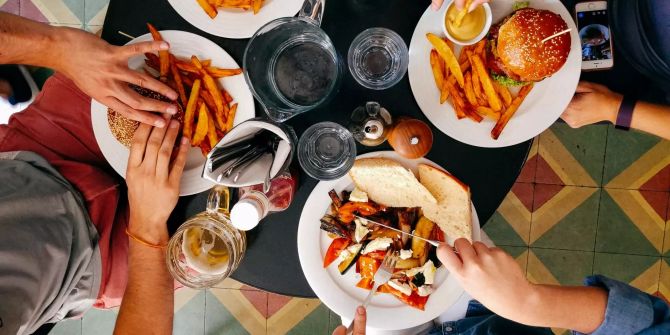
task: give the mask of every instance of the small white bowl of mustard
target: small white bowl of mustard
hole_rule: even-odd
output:
[[[479,6],[465,16],[460,26],[456,27],[453,22],[460,11],[456,6],[455,1],[451,0],[448,4],[442,18],[441,22],[442,28],[447,38],[456,44],[461,45],[471,45],[476,43],[483,39],[487,34],[492,24],[492,13],[490,5],[487,2]]]

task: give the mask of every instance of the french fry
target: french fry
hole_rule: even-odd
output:
[[[456,27],[460,27],[462,23],[462,21],[467,14],[471,5],[473,0],[467,0],[463,8],[458,14],[454,21],[451,23]]]
[[[465,76],[465,86],[464,88],[465,96],[467,100],[470,104],[471,105],[476,108],[478,104],[474,91],[472,84],[472,76],[471,72],[467,72]]]
[[[180,60],[177,60],[177,64],[176,65],[179,70],[192,73],[199,73],[200,71],[192,64],[191,63]]]
[[[201,62],[204,67],[207,67],[211,66],[211,59],[205,59],[207,60],[202,60]]]
[[[216,110],[216,105],[213,98],[209,92],[205,90],[200,92],[200,96],[205,104],[207,105],[208,109],[215,112]]]
[[[156,54],[150,53],[146,53],[144,54],[146,58],[145,60],[145,64],[151,68],[157,71],[160,71],[160,62],[159,58]]]
[[[479,77],[481,83],[485,94],[487,98],[489,106],[495,111],[500,111],[502,108],[502,104],[493,86],[492,81],[490,77],[488,72],[484,66],[482,61],[479,55],[472,55],[471,60],[475,72]]]
[[[174,80],[177,92],[178,92],[181,103],[185,106],[188,104],[188,100],[186,96],[186,92],[184,88],[180,73],[176,66],[174,59],[174,55],[170,54],[171,61],[170,64],[171,73]]]
[[[158,50],[160,68],[159,70],[161,79],[165,80],[170,68],[169,61],[169,52],[166,50]],[[147,22],[147,26],[154,41],[163,41],[162,37],[160,33],[152,24],[148,23]]]
[[[487,42],[486,39],[483,39],[475,45],[474,50],[474,54],[477,54],[481,56],[484,54],[485,47]]]
[[[479,76],[474,72],[473,71],[472,79],[473,87],[475,94],[475,96],[479,99],[485,99],[485,96],[482,90],[481,84],[479,78]]]
[[[200,6],[207,14],[212,19],[216,17],[218,13],[216,8],[206,0],[197,0],[197,1]]]
[[[237,109],[238,105],[239,104],[235,103],[231,107],[227,116],[226,129],[224,130],[226,133],[230,131],[233,127]]]
[[[472,106],[467,106],[464,108],[464,112],[466,116],[475,122],[480,123],[483,119],[483,117],[474,111]]]
[[[433,34],[429,32],[426,36],[430,42],[435,48],[438,53],[444,60],[447,66],[450,70],[452,74],[456,79],[460,87],[463,87],[464,83],[463,73],[462,72],[459,64],[453,52],[449,47],[444,40]]]
[[[529,94],[533,87],[533,84],[528,84],[530,85],[523,86],[516,97],[513,99],[512,104],[501,113],[500,117],[497,121],[496,124],[491,132],[491,137],[496,140],[497,140],[508,123],[509,121],[516,112],[528,94]]]
[[[445,80],[444,75],[444,62],[440,57],[435,49],[432,49],[430,55],[430,62],[432,71],[437,88],[441,91]]]
[[[460,52],[458,60],[459,64],[461,64],[468,60],[467,55],[467,51],[471,49],[471,46],[463,46],[460,51]]]
[[[448,80],[444,80],[443,83],[442,87],[440,89],[440,104],[442,104],[448,100],[450,93],[448,87]]]
[[[501,85],[495,81],[492,81],[494,87],[496,91],[502,99],[503,103],[503,104],[506,108],[510,106],[512,102],[512,98],[511,94],[507,88]]]
[[[242,69],[239,68],[235,69],[225,69],[209,66],[210,67],[206,67],[207,72],[213,77],[216,78],[221,78],[231,76],[238,75],[242,73]]]
[[[212,122],[213,118],[211,113],[206,106],[207,105],[203,105],[208,114],[208,125],[207,138],[209,142],[210,148],[211,148],[215,147],[219,140],[219,139],[216,132],[216,128],[214,122]]]
[[[184,121],[183,135],[189,139],[192,139],[193,126],[195,115],[196,108],[200,91],[201,85],[200,79],[196,79],[193,84],[188,101],[185,112]]]
[[[449,95],[453,103],[452,105],[456,113],[457,119],[461,119],[466,117],[466,113],[464,111],[465,106],[465,102],[462,96],[458,93],[460,93],[455,84],[447,80],[445,83],[449,92]]]
[[[209,126],[208,123],[209,122],[208,117],[207,108],[204,103],[200,102],[198,107],[199,111],[197,124],[195,134],[194,133],[191,144],[198,147],[207,135]]]
[[[252,5],[253,10],[254,14],[257,14],[259,12],[262,5],[262,0],[253,0]]]
[[[497,121],[500,117],[500,113],[495,112],[490,108],[482,106],[479,106],[475,109],[478,114],[491,119],[495,121]]]
[[[233,99],[231,95],[224,89],[222,89],[222,94],[227,104],[231,104],[233,101]]]
[[[208,92],[212,95],[216,108],[215,113],[222,113],[224,110],[223,104],[224,106],[223,98],[217,84],[211,76],[205,70],[197,57],[194,54],[191,58],[191,61],[194,66],[199,69],[201,74],[204,85]]]
[[[467,60],[460,64],[460,66],[461,72],[464,73],[469,69],[471,68],[471,65],[469,60]]]

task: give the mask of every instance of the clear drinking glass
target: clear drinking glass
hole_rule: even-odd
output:
[[[363,86],[370,89],[381,90],[391,87],[400,81],[404,76],[407,71],[409,59],[407,46],[401,37],[393,31],[385,28],[370,28],[359,34],[353,41],[350,46],[348,53],[348,66],[351,73],[355,80]]]
[[[312,177],[319,180],[332,180],[343,176],[350,170],[354,163],[356,156],[356,144],[350,131],[340,125],[332,122],[322,122],[313,125],[306,130],[302,135],[298,144],[298,159],[303,170]]]
[[[342,65],[331,39],[319,26],[323,8],[322,0],[307,0],[298,17],[287,17],[274,20],[259,29],[250,40],[245,51],[243,62],[245,78],[255,97],[260,101],[269,117],[275,121],[282,122],[296,115],[318,107],[329,100],[339,85]]]
[[[229,204],[230,194],[228,188],[224,186],[215,186],[210,192],[207,204],[207,210],[189,219],[177,230],[168,243],[166,260],[168,269],[174,278],[182,284],[190,288],[201,289],[211,287],[225,279],[238,268],[246,249],[246,237],[245,233],[233,227],[229,218]]]

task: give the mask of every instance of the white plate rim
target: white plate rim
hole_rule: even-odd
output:
[[[534,138],[552,125],[560,116],[571,100],[578,84],[581,73],[581,47],[576,25],[570,13],[559,0],[535,0],[530,3],[532,8],[547,9],[560,14],[571,30],[571,50],[564,67],[551,77],[535,84],[534,88],[510,121],[498,140],[494,140],[489,136],[495,122],[486,119],[479,124],[467,119],[459,120],[455,117],[452,107],[447,103],[439,105],[439,93],[435,85],[429,62],[430,45],[425,36],[429,32],[444,36],[439,23],[446,6],[437,11],[427,8],[418,23],[412,37],[409,50],[410,60],[408,71],[411,88],[416,101],[425,116],[443,133],[463,143],[479,147],[505,147],[515,145]],[[494,23],[511,13],[514,0],[497,0],[490,3],[494,17]]]
[[[310,286],[321,301],[338,315],[351,318],[356,308],[363,301],[353,297],[341,290],[333,278],[338,278],[339,282],[343,281],[341,277],[354,277],[354,271],[349,271],[346,276],[340,276],[335,266],[330,266],[327,270],[323,270],[322,263],[323,257],[330,241],[326,233],[320,230],[319,219],[325,212],[330,202],[327,192],[333,188],[339,191],[344,188],[351,187],[353,183],[347,174],[339,179],[331,181],[322,181],[317,184],[308,198],[302,211],[299,223],[297,244],[301,267]],[[453,275],[449,276],[447,271],[443,266],[438,270],[437,281],[443,280],[426,304],[424,312],[406,305],[389,295],[377,295],[368,307],[367,327],[384,330],[394,330],[411,328],[429,322],[450,308],[460,297],[464,291]],[[381,157],[393,159],[410,168],[415,169],[421,162],[443,169],[438,165],[425,158],[414,160],[403,158],[393,151],[379,151],[360,155],[356,159],[376,157]],[[477,241],[481,240],[481,232],[479,220],[473,203],[472,212],[473,240]],[[383,304],[397,305],[391,308],[380,307],[376,302],[383,299]],[[354,287],[364,297],[368,292]],[[320,236],[320,243],[315,243],[315,236]]]
[[[211,41],[201,36],[189,32],[173,30],[160,31],[162,36],[172,47],[171,52],[180,57],[190,57],[194,53],[199,57],[212,59],[212,65],[228,68],[235,68],[239,67],[236,61],[223,49]],[[110,130],[107,118],[107,107],[92,98],[91,105],[91,122],[96,141],[103,155],[115,171],[125,179],[129,150],[115,139]],[[238,104],[238,108],[234,122],[235,125],[254,117],[255,113],[254,101],[249,88],[242,75],[218,79],[219,83],[229,91]],[[180,196],[196,194],[209,189],[215,184],[202,178],[202,167],[206,161],[199,148],[190,148],[187,165],[192,165],[190,169],[185,169],[182,178],[180,188]],[[128,44],[152,40],[148,33],[131,40]],[[129,66],[143,61],[144,57],[140,55],[129,59]],[[182,48],[184,44],[188,44],[188,48]],[[201,163],[197,160],[201,158]]]
[[[303,0],[266,0],[266,2],[257,15],[254,15],[252,10],[245,11],[234,9],[218,8],[218,15],[213,19],[209,17],[201,7],[197,4],[196,0],[168,0],[168,2],[179,15],[195,27],[205,32],[225,38],[240,39],[250,38],[258,29],[269,22],[278,18],[294,16],[301,8],[303,4]]]

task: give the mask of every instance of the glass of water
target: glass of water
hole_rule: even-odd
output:
[[[393,31],[385,28],[370,28],[359,34],[353,41],[350,46],[348,53],[348,66],[351,73],[355,80],[363,86],[370,89],[381,90],[391,87],[400,81],[404,76],[407,71],[409,59],[407,46],[401,37]]]
[[[340,125],[332,122],[322,122],[313,125],[306,130],[302,135],[298,144],[298,159],[303,170],[310,176],[319,180],[331,180],[339,178],[343,176],[350,170],[354,163],[356,156],[356,145],[352,135],[347,129]]]

